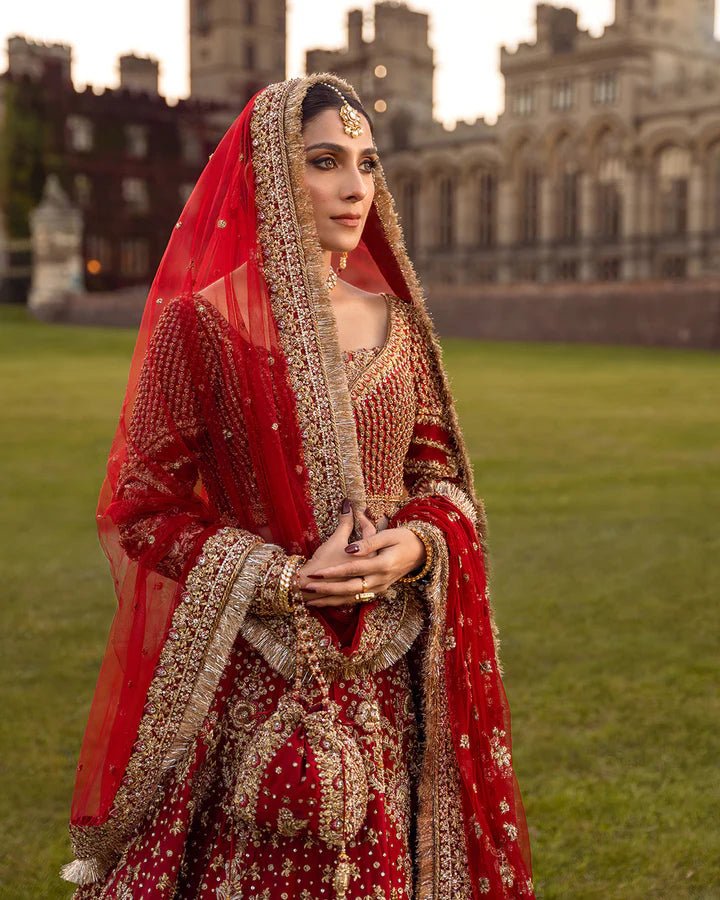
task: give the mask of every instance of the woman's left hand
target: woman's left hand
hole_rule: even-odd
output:
[[[400,578],[424,564],[425,558],[425,548],[423,542],[407,527],[387,528],[359,541],[349,544],[346,550],[351,557],[347,564],[325,568],[313,573],[303,590],[313,589],[317,594],[316,599],[307,601],[306,605],[315,607],[338,606],[357,603],[353,596],[363,590],[361,577],[365,576],[365,590],[381,594]]]

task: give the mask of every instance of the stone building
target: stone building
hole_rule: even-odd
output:
[[[72,81],[72,49],[69,45],[34,42],[16,34],[8,40],[8,69],[0,75],[0,274],[0,300],[26,300],[33,266],[29,228],[31,210],[40,202],[47,177],[57,175],[64,193],[83,216],[84,289],[101,293],[148,282],[155,271],[173,225],[210,153],[252,94],[265,84],[285,78],[285,0],[190,0],[191,96],[171,105],[159,94],[157,60],[129,54],[119,58],[120,87],[113,89],[75,88]]]
[[[536,41],[501,51],[501,70],[505,79],[505,109],[496,124],[459,122],[452,131],[432,120],[432,52],[428,47],[426,18],[395,2],[374,5],[375,37],[363,41],[361,11],[348,14],[348,47],[338,51],[310,51],[307,56],[307,69],[328,68],[356,83],[378,126],[378,139],[413,258],[425,277],[435,282],[469,284],[478,282],[627,280],[651,278],[692,278],[720,272],[720,43],[713,37],[714,0],[616,0],[615,21],[597,38],[580,29],[575,10],[538,4]]]

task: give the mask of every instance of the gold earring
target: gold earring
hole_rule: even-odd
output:
[[[345,269],[347,265],[347,261],[348,253],[345,251],[341,253],[337,269],[341,271]]]

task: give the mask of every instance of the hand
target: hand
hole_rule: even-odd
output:
[[[408,527],[384,528],[348,546],[344,552],[351,553],[353,548],[357,548],[352,554],[354,558],[344,563],[315,569],[303,587],[317,589],[323,595],[315,595],[316,599],[308,601],[307,605],[315,607],[338,606],[356,602],[353,596],[362,590],[362,576],[365,576],[366,589],[381,595],[398,579],[424,564],[426,553],[424,543]]]
[[[344,551],[347,545],[353,530],[353,521],[352,508],[349,501],[345,500],[339,517],[338,525],[332,535],[318,547],[312,557],[297,570],[297,582],[301,590],[302,597],[305,602],[326,597],[325,593],[320,589],[310,592],[304,589],[315,572],[327,567],[340,564],[347,560],[347,555]],[[358,529],[363,539],[369,538],[377,532],[375,525],[364,512],[360,512],[357,516]],[[354,599],[354,590],[351,596],[343,602],[354,604],[361,602]],[[385,527],[388,520],[384,515],[378,522],[378,527]]]

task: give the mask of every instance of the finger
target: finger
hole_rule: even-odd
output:
[[[368,577],[382,574],[384,570],[384,560],[379,563],[377,555],[371,556],[366,555],[360,559],[351,559],[346,563],[326,567],[318,570],[309,577],[308,585],[317,588],[321,588],[327,584],[340,583],[352,577]],[[313,578],[322,579],[313,582]]]
[[[358,601],[353,598],[351,599],[344,598],[336,599],[328,599],[315,601],[305,604],[315,608],[330,607],[354,606],[359,605],[364,601]]]
[[[398,543],[397,529],[386,529],[383,531],[349,544],[345,548],[345,552],[359,557],[366,556],[383,548]]]
[[[384,513],[378,521],[376,525],[376,530],[379,532],[386,529],[389,524],[389,519]]]
[[[365,511],[359,513],[358,517],[358,521],[360,528],[360,533],[361,539],[366,539],[374,535],[377,531],[375,524],[368,516]]]
[[[311,599],[318,599],[322,596],[335,598],[343,596],[347,597],[351,597],[363,590],[363,585],[361,577],[356,576],[341,581],[323,582],[318,585],[316,594],[315,592]],[[365,590],[376,590],[385,583],[383,576],[376,574],[365,576]]]
[[[336,534],[341,534],[348,539],[352,532],[354,525],[353,510],[349,498],[345,497],[340,506],[338,523],[335,530]]]

